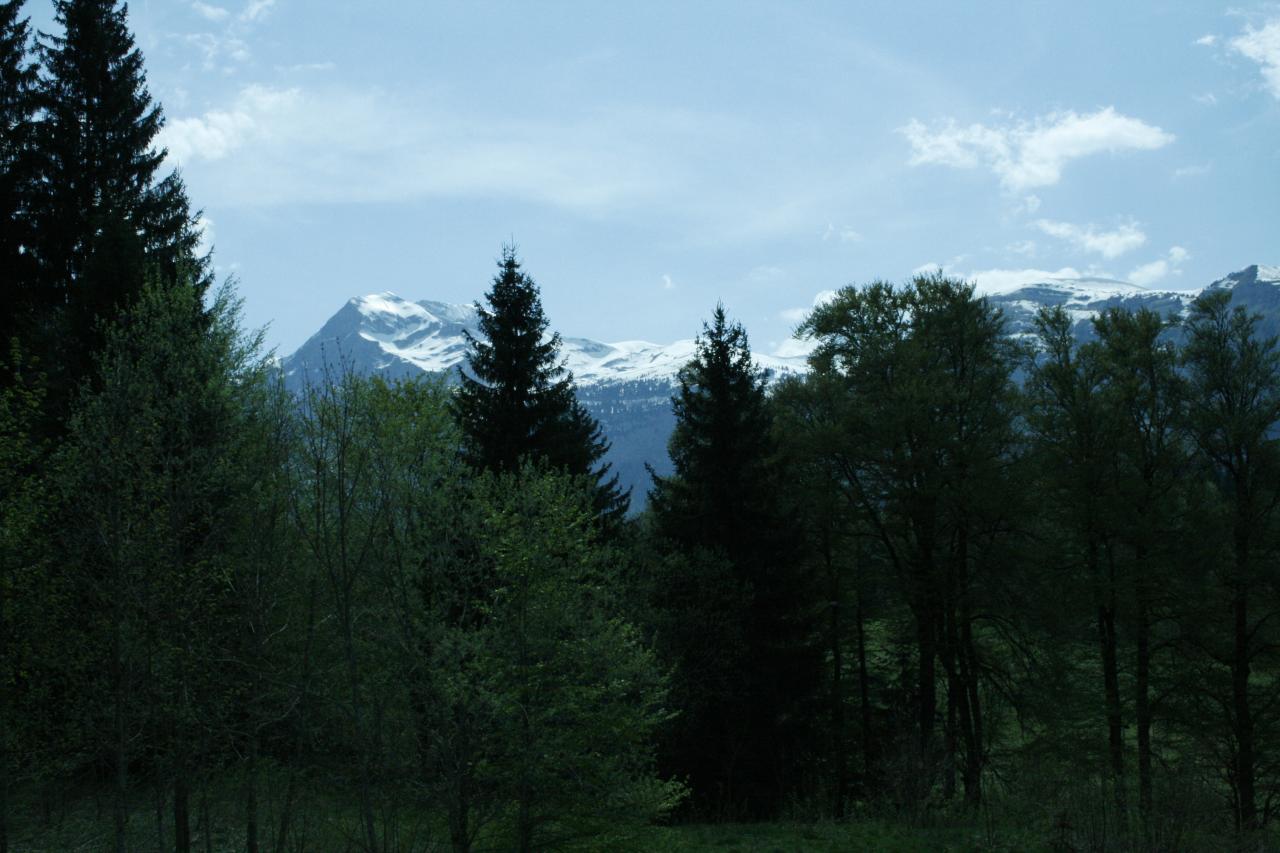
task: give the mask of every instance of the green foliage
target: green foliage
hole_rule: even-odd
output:
[[[240,498],[253,475],[241,462],[246,434],[243,390],[260,381],[264,371],[255,340],[244,338],[237,324],[238,303],[225,288],[206,312],[198,286],[174,287],[152,282],[118,324],[107,330],[96,389],[83,395],[58,462],[59,524],[66,525],[59,565],[77,613],[61,614],[83,657],[65,664],[104,701],[77,706],[90,741],[83,746],[91,755],[106,744],[115,770],[116,808],[122,822],[129,770],[142,742],[156,771],[183,780],[191,763],[216,746],[208,736],[221,728],[223,689],[207,661],[219,659],[238,626],[229,617],[229,561],[234,550]]]
[[[475,658],[463,689],[473,690],[490,725],[476,784],[493,789],[512,804],[513,848],[544,849],[605,832],[618,833],[666,814],[684,798],[683,786],[655,776],[652,740],[658,726],[671,716],[664,679],[652,652],[644,648],[636,631],[618,615],[612,554],[596,542],[592,508],[572,479],[525,470],[517,481],[512,475],[495,476],[479,485],[479,558],[492,566],[494,587],[480,607],[482,617],[476,627],[464,627],[451,645],[472,649]]]
[[[1011,562],[1009,520],[1016,507],[1011,465],[1017,446],[1012,375],[1017,349],[1005,335],[1001,315],[963,283],[936,275],[918,277],[901,289],[878,281],[864,288],[847,287],[809,316],[799,330],[817,340],[810,362],[816,382],[839,401],[825,407],[844,434],[830,456],[841,488],[875,538],[883,558],[891,565],[902,597],[914,617],[916,638],[916,732],[921,771],[917,799],[931,790],[935,773],[948,791],[954,784],[954,765],[962,757],[966,800],[980,802],[988,734],[983,681],[997,673],[985,642],[991,604],[1004,596],[1004,570]],[[948,699],[942,744],[936,743],[939,680],[944,680]]]

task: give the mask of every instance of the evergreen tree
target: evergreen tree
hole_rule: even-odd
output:
[[[692,573],[661,586],[685,589],[684,602],[667,602],[685,610],[683,621],[695,627],[687,645],[674,651],[686,678],[690,712],[680,722],[667,756],[674,770],[688,774],[701,808],[749,816],[767,816],[779,806],[801,734],[795,714],[815,694],[820,670],[808,636],[813,604],[811,579],[800,570],[798,524],[780,503],[781,483],[763,373],[753,364],[745,329],[727,320],[723,306],[717,306],[710,325],[705,325],[693,358],[679,373],[679,390],[672,403],[677,423],[668,445],[675,473],[669,477],[653,476],[650,505],[657,534],[682,552]],[[696,661],[711,654],[729,668],[709,681],[700,678]]]
[[[497,274],[487,295],[488,310],[476,303],[483,340],[466,333],[470,349],[467,359],[470,376],[463,374],[453,409],[463,431],[466,453],[474,467],[499,472],[518,472],[526,459],[591,479],[595,509],[602,520],[612,523],[622,520],[629,504],[629,495],[620,492],[617,475],[610,476],[608,463],[600,464],[609,447],[600,426],[575,397],[572,377],[559,357],[560,334],[547,335],[548,321],[543,313],[538,286],[521,268],[513,247],[504,247]]]
[[[176,172],[159,181],[156,177],[166,154],[154,145],[164,117],[147,90],[142,58],[127,25],[127,7],[112,0],[56,0],[55,15],[63,35],[41,34],[40,52],[45,73],[38,90],[42,117],[37,129],[40,169],[39,202],[32,211],[38,231],[36,252],[39,269],[38,308],[58,330],[47,343],[47,350],[61,349],[57,359],[71,387],[90,371],[91,355],[101,345],[99,320],[111,320],[131,303],[153,266],[163,281],[177,282],[180,268],[195,274],[189,277],[202,293],[209,284],[206,261],[195,256],[199,237],[182,181]]]
[[[33,275],[32,233],[29,213],[34,181],[33,137],[37,70],[28,60],[30,37],[27,20],[18,18],[24,0],[10,0],[0,3],[0,278],[0,290],[10,308],[0,316],[0,350],[7,353],[9,337],[19,331],[24,313],[21,309],[29,298]]]

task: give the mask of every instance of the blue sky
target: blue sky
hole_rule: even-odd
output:
[[[747,327],[757,351],[785,351],[795,320],[823,291],[879,278],[900,281],[931,264],[993,289],[1047,273],[1106,275],[1154,288],[1191,289],[1251,263],[1280,262],[1280,5],[1195,2],[822,3],[818,2],[335,2],[331,0],[133,0],[129,17],[147,62],[150,87],[169,119],[163,140],[205,214],[219,272],[237,276],[251,326],[271,325],[267,340],[287,354],[353,295],[390,289],[410,298],[471,302],[486,290],[502,243],[515,239],[554,326],[568,335],[665,341],[692,336],[719,298]],[[51,28],[45,0],[29,0],[27,11],[42,30]]]

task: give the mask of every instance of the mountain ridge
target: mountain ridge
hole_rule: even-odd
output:
[[[665,444],[674,424],[669,400],[677,388],[677,371],[695,355],[692,338],[663,345],[634,339],[608,343],[585,337],[562,336],[560,353],[574,378],[580,400],[600,422],[612,445],[606,459],[633,493],[633,508],[641,508],[650,481],[645,466],[650,465],[661,475],[671,472]],[[454,375],[464,368],[467,345],[464,331],[478,331],[477,307],[429,300],[410,301],[388,291],[350,298],[309,340],[280,362],[287,387],[296,390],[341,360],[360,373],[377,373],[392,379],[424,374]],[[1196,290],[1155,290],[1117,280],[1096,278],[1048,279],[981,294],[1004,312],[1009,334],[1018,338],[1034,334],[1034,313],[1041,307],[1060,305],[1074,318],[1076,335],[1084,341],[1092,336],[1091,318],[1111,307],[1148,308],[1174,318],[1185,316],[1196,296],[1214,289],[1230,289],[1233,302],[1263,314],[1262,331],[1269,335],[1280,333],[1280,267],[1255,263]],[[770,379],[808,371],[804,354],[785,356],[757,353],[752,356]]]

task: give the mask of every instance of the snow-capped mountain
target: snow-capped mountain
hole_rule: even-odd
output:
[[[677,370],[693,356],[694,342],[688,339],[665,345],[639,341],[606,343],[583,337],[563,337],[562,353],[577,385],[579,398],[600,422],[613,445],[608,457],[624,487],[632,487],[633,509],[642,506],[649,483],[646,462],[663,474],[670,470],[665,446],[674,422],[670,407]],[[325,365],[348,360],[358,371],[395,377],[456,372],[463,367],[467,345],[463,330],[476,333],[478,316],[474,307],[424,300],[415,303],[389,292],[352,298],[296,352],[281,361],[287,385],[296,389],[321,375]],[[1263,315],[1262,332],[1280,334],[1280,267],[1254,265],[1215,281],[1200,291],[1151,290],[1121,281],[1097,278],[1047,279],[985,294],[1004,312],[1010,335],[1031,335],[1034,315],[1040,307],[1062,305],[1076,321],[1076,334],[1083,340],[1093,335],[1090,320],[1109,307],[1146,308],[1175,318],[1184,316],[1194,299],[1204,290],[1231,289],[1233,301]],[[756,355],[757,362],[774,376],[806,371],[804,358]]]
[[[389,291],[353,298],[287,361],[287,380],[294,383],[338,353],[361,370],[401,375],[418,372],[439,373],[461,368],[467,351],[463,330],[476,334],[479,320],[474,306],[429,301],[411,302]],[[591,385],[670,380],[695,352],[693,339],[663,345],[637,340],[607,343],[580,337],[563,337],[560,351],[579,388]],[[758,357],[761,366],[778,374],[805,370],[804,358]]]

